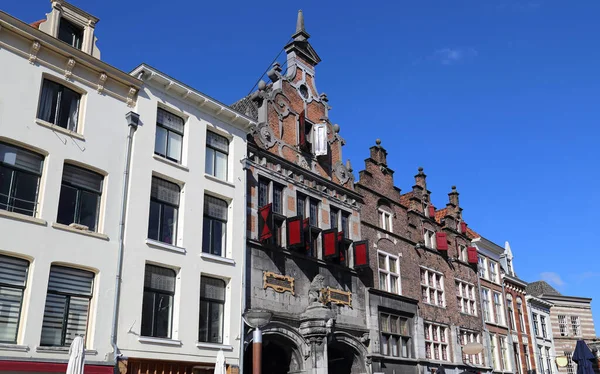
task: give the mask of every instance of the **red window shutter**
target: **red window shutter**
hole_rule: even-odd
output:
[[[334,259],[340,257],[340,251],[338,245],[338,238],[337,231],[335,228],[333,229],[326,230],[322,232],[322,236],[323,258],[327,260]]]
[[[461,221],[460,224],[460,229],[461,233],[465,234],[467,231],[467,224],[463,221]]]
[[[447,237],[446,233],[441,232],[437,232],[436,235],[436,239],[437,249],[441,251],[447,251],[448,249]]]
[[[287,248],[290,249],[301,247],[304,243],[304,233],[302,217],[300,216],[293,217],[287,218]]]
[[[340,251],[339,260],[340,264],[344,264],[346,260],[346,249],[341,247],[339,253]]]
[[[306,147],[306,141],[305,120],[305,111],[300,112],[299,121],[299,145],[302,149]]]
[[[306,230],[309,228],[309,218],[307,218],[303,220],[303,229]]]
[[[435,219],[435,207],[433,205],[429,205],[428,207],[429,213],[429,217],[433,219]]]
[[[478,262],[478,256],[476,247],[468,247],[467,250],[468,258],[468,262],[471,264],[477,264]]]
[[[273,236],[273,227],[272,206],[272,202],[258,209],[259,223],[259,241],[265,241],[271,239]]]
[[[357,269],[364,268],[368,268],[369,266],[368,245],[368,241],[359,241],[354,243],[354,268]]]

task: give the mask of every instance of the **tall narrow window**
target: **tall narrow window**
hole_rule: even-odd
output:
[[[57,222],[65,225],[76,224],[85,226],[89,231],[97,231],[103,181],[103,176],[99,174],[73,165],[64,164],[63,174],[58,211]]]
[[[475,292],[475,288],[472,284],[464,282],[456,279],[455,284],[457,292],[457,303],[460,310],[463,313],[471,315],[477,315],[476,306]]]
[[[523,345],[524,349],[524,357],[526,365],[526,366],[528,373],[531,369],[531,363],[529,353],[529,346],[525,344]]]
[[[71,131],[77,131],[79,108],[81,98],[80,94],[62,85],[50,80],[44,79],[42,86],[37,118],[47,122]]]
[[[547,373],[550,374],[552,373],[552,363],[551,359],[550,348],[549,347],[545,347],[546,357],[546,363]]]
[[[493,292],[494,310],[495,321],[496,323],[504,325],[505,324],[504,311],[502,303],[502,298],[501,294],[497,292]]]
[[[436,241],[435,234],[432,230],[426,229],[424,231],[424,242],[425,246],[429,248],[436,249]]]
[[[333,228],[338,228],[339,222],[338,224],[339,216],[339,210],[333,207],[330,207],[330,227]]]
[[[283,186],[280,185],[276,183],[273,183],[272,186],[273,186],[272,191],[273,189],[273,212],[279,214],[283,214]]]
[[[565,351],[564,354],[567,358],[567,367],[566,365],[567,370],[567,374],[575,374],[575,367],[573,364],[572,356],[572,352],[570,351]]]
[[[487,322],[492,322],[492,321],[490,313],[490,292],[488,289],[482,288],[481,292],[482,296],[483,313],[484,319]]]
[[[202,276],[201,281],[200,312],[199,342],[205,342],[223,344],[223,326],[226,286],[224,280]]]
[[[489,264],[489,276],[491,281],[494,282],[498,283],[497,265],[498,264],[490,260],[488,260]]]
[[[263,207],[269,203],[269,181],[266,180],[262,178],[259,178],[258,187],[258,206],[259,208]]]
[[[479,277],[483,279],[487,279],[487,275],[486,260],[484,257],[479,256],[478,259],[478,265]]]
[[[509,328],[514,331],[516,328],[515,318],[513,305],[513,301],[512,296],[508,295],[507,296],[506,302],[507,308],[509,324]]]
[[[568,336],[567,324],[566,317],[565,315],[558,315],[558,320],[560,335],[563,336]]]
[[[228,209],[228,205],[226,201],[213,197],[209,195],[205,195],[204,210],[203,235],[203,252],[218,256],[222,256],[225,252],[226,246],[226,238]]]
[[[519,344],[517,343],[513,343],[514,362],[515,362],[516,369],[516,373],[518,374],[522,374],[522,368],[520,356]]]
[[[495,334],[489,333],[490,346],[492,363],[492,368],[498,370],[499,368],[497,358],[498,356],[497,347],[498,349],[496,340],[497,336]]]
[[[25,260],[7,256],[0,255],[0,298],[1,302],[0,313],[0,342],[3,343],[15,344],[17,341],[17,337],[22,307],[23,295],[26,285],[29,262]]]
[[[524,314],[523,309],[522,300],[519,296],[516,301],[517,301],[517,309],[520,326],[520,330],[521,332],[525,332],[525,325]]]
[[[41,335],[41,346],[69,346],[76,336],[86,334],[90,302],[92,294],[94,276],[92,272],[67,267],[52,265],[50,271]]]
[[[509,366],[509,362],[507,344],[506,337],[502,336],[499,337],[500,351],[500,356],[501,368],[503,371],[506,370],[510,370]]]
[[[344,234],[344,238],[349,239],[350,237],[350,229],[349,224],[350,218],[350,214],[345,212],[342,212],[341,219],[341,228]]]
[[[171,338],[172,321],[173,311],[173,301],[175,290],[176,274],[174,270],[162,267],[147,264],[145,268],[144,289],[142,310],[141,335],[146,336],[164,338]]]
[[[157,119],[155,139],[155,149],[154,153],[177,163],[181,163],[182,147],[184,131],[184,121],[182,118],[160,108],[157,109]]]
[[[539,345],[537,346],[538,356],[538,362],[540,373],[544,373],[545,372],[544,365],[544,359],[543,354],[544,352],[541,345]]]
[[[534,313],[532,313],[532,317],[534,330],[535,335],[537,336],[541,335],[539,333],[539,327],[538,314]]]
[[[546,321],[546,317],[544,316],[540,316],[540,320],[541,326],[542,335],[545,339],[547,336]]]
[[[165,243],[174,245],[176,242],[176,236],[178,213],[180,198],[180,189],[178,185],[156,177],[152,177],[151,196],[149,217],[148,238],[160,241]]]
[[[379,225],[383,230],[392,232],[392,213],[381,207],[380,207],[378,211],[379,217]]]
[[[572,332],[573,336],[580,336],[581,334],[580,327],[579,316],[572,316],[570,317],[571,321]]]
[[[309,199],[309,204],[310,212],[309,210],[310,215],[309,217],[310,225],[314,227],[318,227],[319,225],[319,221],[318,216],[319,210],[318,208],[319,204],[317,200],[313,199]]]
[[[443,307],[445,306],[444,285],[443,275],[440,273],[432,271],[427,269],[422,268],[420,269],[421,279],[422,301],[426,303]]]
[[[229,143],[228,139],[220,135],[218,135],[208,130],[207,135],[206,160],[205,165],[205,172],[220,179],[225,180],[227,179],[227,170],[229,147]]]
[[[391,293],[400,294],[400,277],[399,268],[398,257],[382,252],[378,252],[379,282],[379,289],[386,291]]]
[[[75,48],[80,49],[82,48],[83,33],[83,29],[71,22],[64,18],[61,18],[59,25],[58,39],[70,45]]]
[[[440,361],[449,361],[448,350],[447,327],[441,325],[424,322],[425,336],[426,358]]]
[[[301,217],[305,217],[306,215],[306,196],[303,195],[299,193],[297,194],[296,207],[297,215]]]
[[[43,164],[43,157],[37,154],[21,148],[0,142],[0,209],[30,216],[35,216],[37,211],[37,205],[39,185]]]
[[[380,353],[386,356],[402,357],[406,358],[412,356],[412,350],[411,335],[409,325],[409,320],[400,316],[381,313],[380,318],[381,344]]]

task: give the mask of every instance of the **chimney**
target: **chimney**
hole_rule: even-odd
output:
[[[370,148],[370,157],[376,164],[384,166],[387,166],[387,162],[386,158],[387,156],[387,152],[381,145],[381,141],[380,139],[376,139],[376,145],[371,147]]]

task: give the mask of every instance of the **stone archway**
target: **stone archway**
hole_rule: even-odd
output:
[[[365,358],[367,353],[365,348],[360,342],[350,335],[342,333],[336,333],[328,343],[327,346],[327,356],[328,374],[363,374],[368,373]]]
[[[304,341],[297,335],[288,329],[284,328],[272,326],[263,332],[262,355],[262,372],[272,374],[287,374],[304,373],[304,358],[302,352]],[[252,343],[251,339],[246,339],[247,343],[244,354],[244,374],[248,374],[252,372]]]

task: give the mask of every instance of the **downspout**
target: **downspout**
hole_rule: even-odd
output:
[[[133,136],[139,123],[139,114],[130,111],[126,116],[129,128],[129,133],[127,138],[126,155],[126,161],[123,176],[123,185],[121,203],[122,201],[119,228],[119,237],[117,267],[117,272],[115,280],[115,294],[113,307],[111,337],[111,343],[113,350],[113,356],[115,368],[118,363],[119,354],[117,344],[118,313],[120,297],[122,274],[122,267],[124,247],[125,223],[127,210],[129,187],[129,182],[131,162],[131,151],[133,143]]]
[[[490,372],[494,372],[494,368],[492,364],[493,359],[492,358],[493,352],[491,352],[491,342],[488,341],[488,339],[491,339],[483,311],[484,310],[482,296],[482,289],[480,279],[479,266],[479,262],[477,265],[477,280],[479,293],[480,305],[481,317],[483,325],[483,330],[485,333],[485,337],[481,340],[489,343],[485,345],[488,356],[488,366],[486,366],[491,368]]]
[[[243,317],[246,307],[246,268],[248,264],[246,262],[246,255],[249,248],[247,244],[247,228],[246,223],[244,220],[243,231],[243,238],[242,236],[244,250],[242,254],[242,271],[240,303],[241,308],[240,321],[240,336],[239,371],[240,374],[244,374],[245,340],[245,322]],[[244,176],[244,195],[245,197],[243,206],[246,211],[244,215],[245,220],[247,220],[247,206],[246,202],[248,198],[247,193],[247,175],[246,175],[249,165],[249,160],[245,157],[241,161],[243,166]]]

